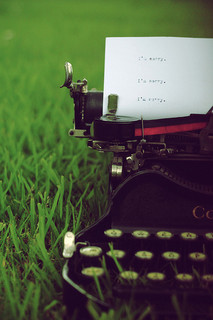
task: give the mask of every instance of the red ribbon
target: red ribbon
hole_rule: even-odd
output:
[[[198,130],[206,127],[207,123],[208,122],[198,122],[200,123],[195,123],[183,124],[173,125],[157,127],[148,128],[144,128],[144,136],[151,135],[156,135],[172,133],[188,131]],[[142,136],[142,129],[140,128],[136,128],[135,131],[135,136],[138,137],[138,136]]]

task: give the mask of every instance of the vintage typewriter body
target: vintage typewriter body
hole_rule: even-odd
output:
[[[86,79],[72,84],[72,65],[65,63],[66,75],[65,86],[69,89],[75,105],[75,128],[70,131],[70,135],[88,138],[88,145],[95,150],[114,153],[110,173],[110,179],[108,207],[104,215],[93,225],[74,236],[70,231],[65,235],[63,256],[67,259],[63,269],[64,287],[64,298],[70,314],[78,304],[82,309],[88,299],[93,301],[103,309],[115,307],[116,301],[131,300],[140,306],[150,306],[150,319],[212,319],[213,315],[213,114],[211,110],[206,115],[192,115],[188,117],[146,121],[131,117],[124,117],[116,115],[117,96],[109,95],[108,114],[102,117],[102,92],[88,91]]]

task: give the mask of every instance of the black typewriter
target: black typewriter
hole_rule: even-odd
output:
[[[63,270],[64,288],[64,299],[70,315],[77,305],[82,312],[80,319],[88,318],[82,313],[87,301],[91,300],[104,310],[115,308],[118,300],[121,304],[131,300],[138,306],[148,306],[150,311],[144,319],[213,319],[213,109],[206,114],[192,114],[188,117],[145,121],[139,118],[116,115],[118,97],[113,94],[108,97],[108,114],[102,115],[103,92],[88,91],[87,80],[72,82],[72,67],[70,63],[65,64],[66,76],[64,86],[69,89],[75,105],[75,127],[68,132],[71,136],[88,138],[88,146],[98,151],[113,152],[113,158],[110,171],[110,184],[108,198],[108,207],[105,213],[96,223],[75,235],[71,232],[67,232],[64,239],[64,256],[66,260]]]

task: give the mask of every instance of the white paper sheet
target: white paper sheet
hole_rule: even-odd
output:
[[[213,39],[187,38],[159,37],[146,37],[118,38],[106,38],[104,88],[103,113],[104,115],[107,111],[108,94],[116,94],[119,96],[118,101],[118,109],[117,114],[122,115],[135,115],[147,120],[165,118],[187,116],[193,113],[200,113],[205,114],[213,105]]]

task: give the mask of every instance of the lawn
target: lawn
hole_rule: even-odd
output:
[[[19,0],[0,0],[0,60],[1,64],[0,79],[0,237],[0,319],[62,319],[64,312],[62,297],[62,278],[61,273],[64,260],[62,256],[63,236],[67,230],[75,232],[90,224],[102,214],[106,203],[108,177],[107,172],[109,157],[88,149],[85,140],[70,138],[67,133],[72,126],[73,112],[73,105],[67,90],[59,88],[64,80],[64,61],[70,61],[74,68],[74,80],[87,78],[90,88],[103,89],[105,36],[162,36],[213,37],[212,6],[211,1],[155,0],[110,0],[106,1],[40,0],[35,1]]]

